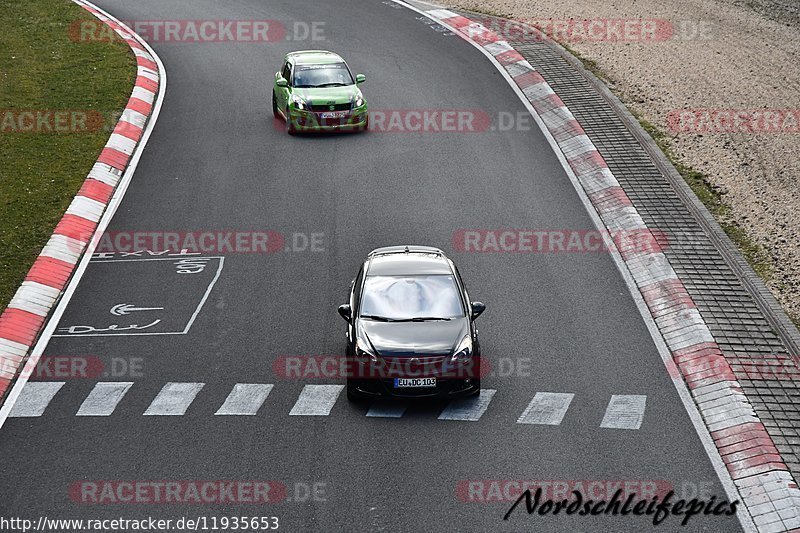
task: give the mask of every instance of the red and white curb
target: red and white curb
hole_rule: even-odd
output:
[[[644,251],[633,242],[630,247],[623,243],[617,247],[674,361],[672,370],[685,381],[718,451],[757,529],[762,532],[785,531],[800,528],[800,492],[767,431],[759,420],[695,304],[665,255],[659,251]],[[649,231],[636,209],[579,123],[545,80],[524,58],[505,41],[479,23],[445,9],[433,9],[423,13],[485,50],[503,68],[528,100],[557,145],[604,225],[610,230],[634,230],[637,235]]]
[[[32,350],[46,326],[48,317],[64,295],[84,256],[93,246],[90,236],[105,229],[100,218],[113,214],[112,203],[119,201],[135,166],[131,161],[143,148],[155,118],[154,107],[157,98],[164,89],[163,66],[146,43],[122,23],[93,5],[82,0],[72,0],[110,27],[129,45],[137,59],[137,76],[134,87],[126,107],[96,162],[21,285],[0,317],[0,398],[4,397],[20,373],[20,369],[27,357],[33,358]],[[6,403],[14,403],[10,393]],[[7,406],[3,405],[3,411],[7,414]],[[5,417],[0,415],[0,426]]]

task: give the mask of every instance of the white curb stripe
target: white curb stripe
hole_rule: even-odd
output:
[[[59,289],[31,281],[24,281],[20,287],[12,298],[7,307],[19,309],[41,316],[46,317],[54,302],[59,297],[61,292]]]
[[[18,399],[8,416],[11,417],[37,417],[41,416],[55,395],[63,386],[65,382],[28,382],[22,390]]]
[[[453,400],[442,412],[437,419],[441,420],[474,421],[478,421],[486,411],[492,399],[497,391],[493,389],[481,389],[478,396],[469,398]]]
[[[635,430],[640,428],[643,420],[646,406],[646,396],[642,395],[612,395],[607,407],[605,414],[600,426],[602,428]]]
[[[147,120],[146,116],[136,111],[131,109],[127,109],[120,118],[120,121],[126,122],[131,124],[139,128],[143,128]]]
[[[182,416],[194,400],[196,396],[204,386],[204,383],[190,383],[170,382],[165,385],[158,394],[144,413],[145,416]]]
[[[117,169],[103,163],[97,162],[92,168],[87,177],[100,181],[112,187],[116,187],[123,173]]]
[[[158,82],[159,78],[158,73],[146,67],[138,66],[137,69],[137,76],[141,76],[152,80]]]
[[[336,402],[341,391],[345,387],[342,385],[305,385],[298,399],[289,414],[293,416],[325,416],[329,415],[331,410]]]
[[[135,86],[131,94],[131,98],[137,98],[146,102],[152,104],[155,98],[155,94],[151,91],[139,86]]]
[[[98,382],[84,401],[77,412],[75,416],[111,416],[119,403],[133,384],[132,382]]]
[[[75,215],[86,219],[96,223],[101,218],[106,206],[106,204],[97,201],[84,196],[78,195],[73,200],[67,209],[65,214]]]
[[[252,384],[236,383],[223,404],[214,414],[218,415],[255,416],[273,388],[273,384]]]
[[[525,424],[556,425],[560,425],[574,397],[573,393],[557,393],[537,392],[532,400],[518,419],[516,423]]]
[[[124,153],[128,155],[132,155],[137,143],[133,140],[116,133],[112,133],[107,141],[106,146]]]
[[[53,234],[39,255],[49,257],[73,264],[77,262],[85,245],[83,242],[58,234]]]

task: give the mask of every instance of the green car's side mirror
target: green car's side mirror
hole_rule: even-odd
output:
[[[357,74],[356,77],[356,83],[358,84],[362,83],[366,81],[366,76],[363,74]]]
[[[276,81],[276,86],[286,88],[284,87],[288,87],[288,82],[285,78],[281,77],[279,77]]]

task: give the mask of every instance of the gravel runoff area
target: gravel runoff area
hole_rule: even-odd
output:
[[[800,324],[800,119],[800,10],[796,0],[493,0],[443,0],[446,5],[529,22],[538,21],[538,26],[587,60],[592,61],[615,92],[629,108],[664,134],[661,140],[678,162],[704,174],[727,208],[716,214],[722,223],[743,229],[750,241],[763,248],[766,264],[759,270],[771,290],[796,322]],[[612,19],[655,20],[655,32],[631,32],[627,40],[605,39],[603,30],[586,39],[573,21],[593,22]],[[712,110],[765,110],[780,110],[778,122],[740,121],[733,128],[727,114]]]

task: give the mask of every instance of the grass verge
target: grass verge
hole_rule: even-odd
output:
[[[88,173],[110,134],[109,119],[116,116],[126,103],[133,86],[136,70],[133,56],[125,42],[76,42],[74,30],[82,20],[95,21],[93,16],[69,0],[39,0],[24,2],[16,0],[0,0],[0,76],[0,313],[4,309]],[[30,132],[19,132],[21,111],[54,111],[85,113],[94,118],[84,127],[67,119],[67,132],[48,132],[45,125],[36,124]],[[31,124],[26,118],[21,126]]]

